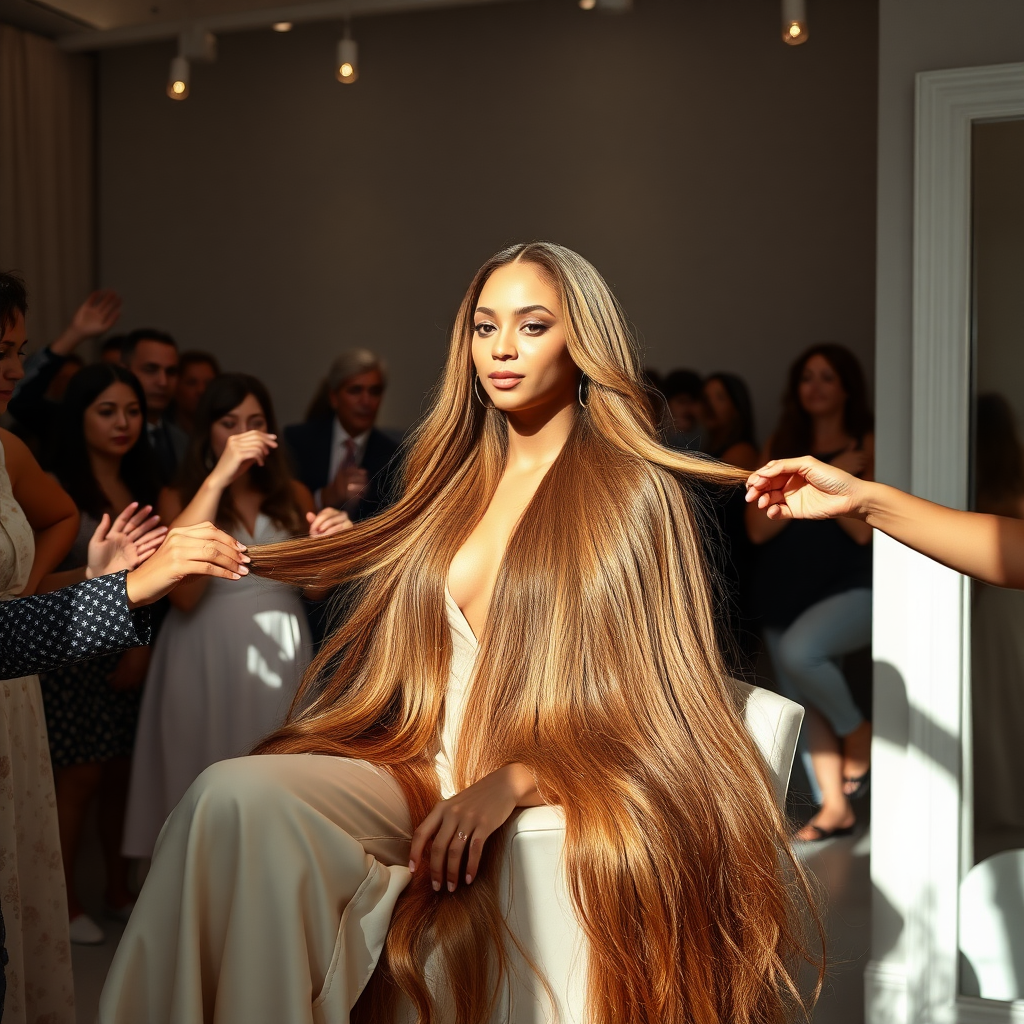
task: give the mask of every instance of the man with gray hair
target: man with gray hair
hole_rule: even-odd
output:
[[[343,353],[331,364],[324,385],[328,408],[313,408],[306,422],[284,428],[284,438],[293,459],[299,479],[312,491],[318,508],[333,507],[346,510],[354,522],[374,515],[389,503],[396,467],[397,443],[374,427],[386,384],[386,368],[378,356],[364,349],[354,349]]]

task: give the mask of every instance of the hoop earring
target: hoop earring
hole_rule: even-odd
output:
[[[481,406],[482,406],[486,409],[493,408],[493,403],[488,403],[481,395],[479,389],[479,376],[474,374],[473,383],[473,390],[474,394]]]
[[[587,390],[587,397],[589,400],[589,382],[585,375],[580,378],[578,390],[578,400],[579,404],[583,409],[587,408],[587,402],[584,401],[583,392],[583,388],[585,381],[588,385]]]

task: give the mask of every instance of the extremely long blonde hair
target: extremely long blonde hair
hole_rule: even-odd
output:
[[[349,585],[347,614],[308,672],[286,725],[257,748],[259,752],[317,752],[367,759],[395,775],[407,797],[415,827],[441,796],[432,757],[444,711],[452,643],[445,613],[445,584],[452,559],[485,512],[504,469],[508,438],[505,414],[473,398],[472,315],[489,274],[516,260],[534,264],[559,290],[568,352],[586,380],[570,436],[511,535],[491,602],[453,760],[458,789],[509,762],[523,762],[535,772],[543,796],[565,809],[565,865],[573,906],[589,944],[588,1021],[600,1024],[782,1024],[802,1005],[795,972],[803,953],[808,889],[790,848],[767,768],[740,719],[716,642],[711,589],[687,483],[737,483],[743,472],[659,445],[624,316],[603,279],[585,259],[556,244],[534,243],[505,249],[479,269],[459,309],[441,382],[406,454],[403,495],[388,511],[328,540],[290,542],[253,552],[255,571],[295,585]],[[478,879],[453,893],[433,893],[425,862],[397,904],[380,966],[356,1009],[362,1020],[385,1021],[398,989],[409,997],[422,1024],[485,1024],[508,962],[498,898],[501,834],[489,840]],[[434,1001],[438,986],[445,988],[446,1011]]]

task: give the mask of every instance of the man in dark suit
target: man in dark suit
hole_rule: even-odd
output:
[[[188,443],[188,436],[168,419],[166,414],[173,398],[178,375],[179,356],[177,344],[170,335],[152,328],[143,328],[131,332],[124,340],[121,348],[123,365],[139,379],[146,397],[148,418],[147,435],[158,459],[163,484],[172,484]]]
[[[355,523],[376,514],[393,501],[398,468],[397,443],[374,427],[386,384],[386,371],[380,359],[368,350],[354,349],[339,356],[330,368],[325,382],[330,411],[312,417],[304,423],[285,427],[284,436],[299,479],[312,491],[318,508],[331,507],[345,510]]]

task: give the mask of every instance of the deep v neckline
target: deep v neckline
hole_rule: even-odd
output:
[[[469,639],[471,639],[474,646],[479,646],[479,641],[474,631],[465,614],[452,595],[446,580],[445,587],[445,594],[446,602],[450,608],[454,610],[459,620],[464,627]]]

